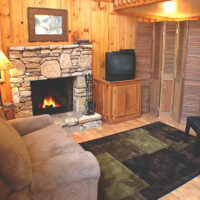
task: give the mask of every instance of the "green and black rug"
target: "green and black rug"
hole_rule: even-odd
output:
[[[101,175],[99,185],[98,200],[153,200],[161,197],[190,180],[200,174],[200,156],[193,156],[193,149],[195,138],[191,136],[188,143],[184,143],[184,133],[172,127],[160,122],[156,122],[139,128],[87,142],[81,143],[82,147],[86,150],[90,151],[95,155],[99,162],[101,170]]]

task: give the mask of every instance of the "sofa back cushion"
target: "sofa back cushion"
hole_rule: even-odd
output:
[[[22,189],[25,186],[30,184],[32,179],[32,168],[29,155],[22,138],[21,137],[13,127],[7,122],[4,119],[0,118],[0,176],[8,185],[16,190]],[[0,194],[1,192],[1,187],[0,189]]]

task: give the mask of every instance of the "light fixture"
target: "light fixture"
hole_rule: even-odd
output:
[[[0,71],[2,71],[9,70],[13,68],[13,64],[11,63],[5,55],[1,49],[0,52]]]
[[[164,2],[164,12],[167,13],[171,13],[175,12],[176,6],[175,2],[173,1],[166,1],[168,2]]]
[[[2,71],[9,70],[13,68],[13,65],[8,59],[5,55],[1,49],[0,52],[0,73]],[[1,90],[0,91],[0,105],[2,105]]]

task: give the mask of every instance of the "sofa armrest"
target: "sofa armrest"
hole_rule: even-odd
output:
[[[33,164],[33,178],[31,186],[31,191],[36,194],[43,191],[52,189],[64,184],[66,185],[66,186],[71,184],[72,183],[81,182],[82,180],[95,179],[98,181],[100,174],[100,170],[98,162],[93,154],[89,152],[85,151],[80,151],[82,152],[76,152],[65,154],[51,158],[42,162]]]
[[[53,122],[53,121],[50,115],[44,114],[46,115],[32,116],[34,117],[21,118],[12,120],[8,120],[8,121],[19,133],[22,136],[32,132],[46,127],[52,124]]]

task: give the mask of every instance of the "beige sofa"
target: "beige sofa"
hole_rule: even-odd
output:
[[[51,118],[48,114],[39,116],[22,119],[18,119],[7,121],[1,118],[0,119],[0,200],[84,200],[93,200],[97,199],[98,182],[100,174],[99,166],[97,160],[91,153],[86,151],[70,137],[66,134],[62,128],[53,123]]]

